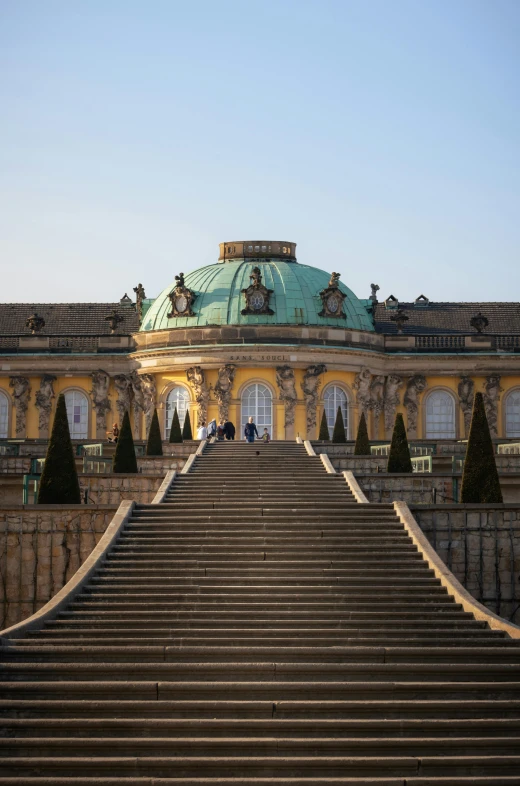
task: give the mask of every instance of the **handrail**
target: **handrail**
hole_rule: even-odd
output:
[[[520,639],[520,627],[513,624],[495,614],[477,601],[463,586],[445,564],[427,539],[406,503],[401,501],[393,501],[394,508],[405,529],[420,553],[441,583],[462,607],[466,611],[472,613],[477,620],[486,622],[491,629],[503,631],[513,638]]]
[[[177,470],[169,470],[166,474],[156,494],[152,500],[151,504],[159,504],[163,502],[166,496],[174,482],[177,474]]]
[[[369,501],[360,487],[352,471],[343,471],[343,475],[353,495],[358,503],[364,504],[368,504]]]
[[[196,460],[197,458],[197,454],[195,453],[191,453],[188,458],[185,464],[182,468],[180,472],[180,474],[186,474],[191,470],[192,466]]]
[[[325,453],[321,453],[320,458],[328,474],[336,474],[336,471],[331,462],[328,455]]]
[[[119,507],[102,537],[93,550],[67,583],[49,602],[28,618],[0,632],[1,639],[9,639],[15,636],[18,637],[30,631],[41,628],[44,623],[56,617],[83,589],[93,575],[103,564],[111,547],[128,521],[135,506],[135,501],[125,500],[120,503]]]
[[[310,440],[304,440],[304,445],[309,456],[315,457],[316,455],[311,443]]]

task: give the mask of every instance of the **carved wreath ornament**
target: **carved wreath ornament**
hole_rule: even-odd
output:
[[[185,286],[184,275],[182,272],[175,277],[176,285],[172,291],[168,295],[172,306],[172,310],[167,316],[168,318],[177,317],[190,317],[196,314],[191,308],[192,304],[196,298],[196,294],[190,289]]]
[[[246,301],[246,307],[240,311],[242,315],[255,315],[266,314],[273,315],[274,311],[269,306],[270,296],[273,294],[274,290],[266,288],[262,283],[262,275],[259,267],[254,267],[250,275],[251,282],[249,286],[241,291]]]
[[[345,319],[346,315],[343,310],[343,304],[346,296],[339,288],[339,283],[340,273],[333,272],[329,281],[328,287],[319,292],[322,302],[322,310],[318,315],[324,317],[332,317]]]

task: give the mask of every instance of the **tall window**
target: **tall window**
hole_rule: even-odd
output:
[[[259,383],[253,383],[244,390],[242,396],[241,419],[241,436],[243,436],[244,426],[252,415],[257,428],[260,437],[266,426],[272,437],[272,395],[270,390],[266,385]]]
[[[65,393],[65,399],[71,439],[88,439],[88,400],[86,395],[80,391],[76,390],[72,390]]]
[[[455,416],[455,401],[452,395],[444,390],[433,391],[427,398],[426,403],[426,439],[452,439],[456,437]]]
[[[175,386],[168,394],[166,401],[165,428],[165,438],[168,439],[169,437],[174,411],[177,407],[177,412],[182,429],[186,415],[189,409],[190,401],[189,393],[186,388],[179,386]]]
[[[8,438],[8,427],[9,403],[7,395],[4,392],[0,391],[0,438]]]
[[[329,432],[331,436],[334,428],[338,407],[341,408],[346,433],[348,436],[348,401],[347,396],[343,389],[335,385],[331,385],[325,389],[323,396],[324,406]]]
[[[506,437],[520,437],[520,389],[512,391],[507,397],[506,402]]]

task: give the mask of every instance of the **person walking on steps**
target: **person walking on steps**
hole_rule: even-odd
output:
[[[255,439],[255,434],[257,438],[259,437],[257,429],[252,416],[251,416],[245,426],[244,432],[246,440],[251,443],[253,443]]]
[[[208,435],[208,430],[206,426],[204,421],[203,420],[198,428],[197,435],[197,440],[203,440],[207,439]]]
[[[226,420],[223,427],[225,439],[234,441],[235,437],[235,426],[230,420]]]

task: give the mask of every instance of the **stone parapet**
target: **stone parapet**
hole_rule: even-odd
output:
[[[47,505],[13,505],[0,508],[0,569],[2,577],[0,584],[0,628],[7,627],[32,614],[48,602],[74,574],[101,538],[117,509],[117,505],[79,505],[70,507]]]
[[[520,582],[518,578],[520,571],[520,504],[488,505],[413,505],[409,508],[434,549],[460,582],[478,601],[497,614],[515,623],[520,624]]]
[[[143,474],[91,474],[79,475],[80,488],[83,500],[86,492],[89,504],[100,504],[119,505],[122,500],[133,500],[140,503],[151,503],[164,478],[165,472],[156,471],[152,475],[151,471]]]

